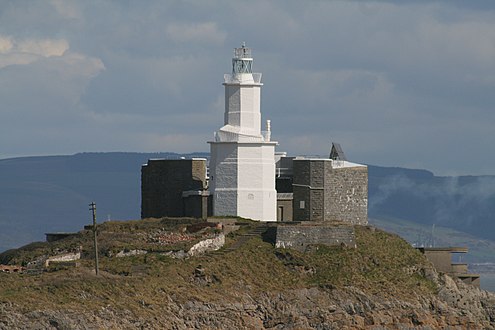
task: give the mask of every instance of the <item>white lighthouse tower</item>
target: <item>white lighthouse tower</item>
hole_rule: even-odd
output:
[[[213,214],[217,216],[239,216],[255,220],[268,221],[277,221],[276,212],[277,194],[275,188],[275,164],[274,153],[277,142],[270,141],[270,121],[266,121],[266,131],[261,131],[260,95],[261,89],[261,73],[252,73],[253,60],[250,49],[243,44],[240,48],[235,48],[232,64],[232,74],[224,74],[225,98],[224,126],[215,133],[215,141],[208,142],[211,148],[210,171],[210,180],[209,189],[213,196]]]

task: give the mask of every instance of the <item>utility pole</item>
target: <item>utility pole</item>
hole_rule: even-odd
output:
[[[95,254],[95,272],[97,276],[99,273],[98,251],[97,237],[97,233],[96,214],[96,205],[93,201],[90,205],[89,203],[90,209],[88,209],[92,211],[93,223],[94,246]]]

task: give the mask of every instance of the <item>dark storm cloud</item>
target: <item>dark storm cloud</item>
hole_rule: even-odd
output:
[[[495,158],[491,156],[495,139],[492,132],[495,82],[495,14],[491,2],[481,1],[273,1],[205,2],[171,1],[124,2],[120,1],[51,1],[43,2],[2,2],[0,10],[0,94],[2,101],[0,128],[0,156],[120,150],[139,151],[206,151],[206,142],[223,122],[223,74],[229,71],[232,49],[245,40],[253,49],[255,70],[263,73],[262,111],[265,119],[272,119],[273,137],[280,142],[280,149],[295,154],[327,154],[331,140],[339,141],[353,160],[370,163],[428,168],[441,174],[460,173],[493,173]],[[459,150],[470,149],[470,159],[463,158]]]

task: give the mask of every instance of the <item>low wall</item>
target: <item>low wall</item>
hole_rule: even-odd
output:
[[[203,240],[194,245],[187,253],[190,256],[195,256],[210,251],[215,251],[221,248],[225,243],[225,236],[224,234],[220,234],[214,238]]]
[[[50,263],[55,262],[64,262],[75,261],[81,259],[81,252],[77,252],[75,253],[68,253],[54,256],[50,257],[45,260],[45,267],[48,267]]]
[[[313,224],[312,225],[300,224],[298,225],[279,225],[276,229],[276,237],[275,244],[277,248],[290,248],[303,251],[310,245],[320,244],[330,246],[339,246],[356,247],[354,227],[345,225]]]

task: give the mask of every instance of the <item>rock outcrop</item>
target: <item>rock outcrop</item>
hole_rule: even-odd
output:
[[[59,310],[38,310],[24,313],[15,305],[8,303],[0,303],[0,329],[91,329],[116,328],[120,329],[135,328],[158,329],[377,329],[495,329],[495,294],[470,287],[445,275],[430,274],[439,285],[440,290],[436,296],[414,296],[410,299],[403,300],[398,298],[386,299],[380,296],[371,296],[354,287],[338,288],[304,288],[282,292],[265,292],[254,295],[240,293],[236,302],[228,301],[208,301],[192,300],[181,302],[164,293],[161,305],[149,305],[143,302],[142,309],[150,311],[156,316],[152,318],[140,316],[133,312],[108,306],[92,312],[63,309]]]

